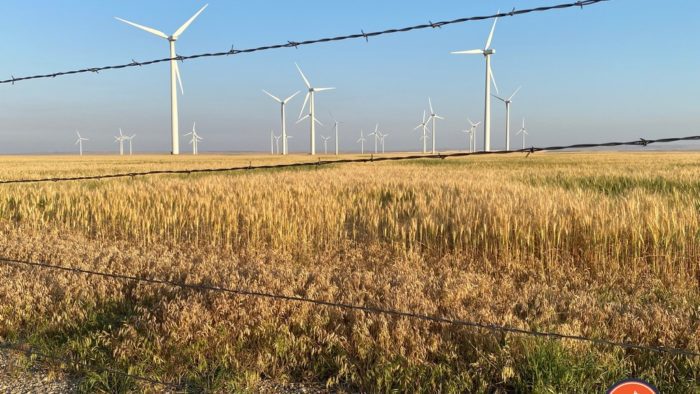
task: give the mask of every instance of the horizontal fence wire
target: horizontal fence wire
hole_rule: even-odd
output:
[[[525,153],[529,155],[538,152],[583,149],[588,149],[600,147],[638,146],[645,147],[651,144],[669,143],[683,141],[700,141],[700,135],[695,136],[663,138],[661,139],[642,139],[624,142],[614,142],[579,144],[543,147],[533,147],[516,150],[507,150],[426,154],[385,156],[378,156],[370,155],[366,157],[350,159],[322,160],[293,163],[287,163],[249,166],[171,170],[152,170],[148,171],[66,177],[52,177],[48,178],[0,180],[0,185],[17,184],[80,181],[149,176],[158,175],[216,173],[272,169],[286,169],[302,167],[323,166],[338,164],[383,162],[388,161],[399,161],[425,159],[443,159],[460,157]]]
[[[4,342],[0,344],[0,349],[4,349],[18,353],[21,353],[29,357],[36,357],[46,361],[50,361],[75,367],[83,367],[94,372],[106,372],[118,375],[131,379],[148,383],[155,386],[168,387],[175,390],[181,390],[181,385],[174,383],[163,382],[155,379],[111,368],[95,366],[77,362],[68,358],[47,354],[36,349],[26,344],[13,343],[9,342]],[[69,372],[70,368],[59,365],[60,369]]]
[[[407,311],[314,299],[300,296],[278,294],[256,290],[227,288],[208,284],[194,284],[162,279],[141,277],[123,274],[97,271],[46,263],[0,257],[0,264],[11,266],[21,266],[60,271],[82,275],[92,275],[112,279],[156,285],[163,285],[204,292],[217,292],[242,296],[308,304],[345,310],[359,311],[371,314],[384,315],[449,325],[459,326],[509,334],[539,337],[555,340],[570,340],[589,343],[600,346],[605,346],[690,357],[700,357],[700,353],[691,350],[661,346],[654,346],[587,337],[580,335],[570,335],[553,332],[530,330],[510,326],[434,316]]]
[[[380,31],[368,32],[361,31],[360,33],[340,36],[300,41],[288,41],[284,43],[245,49],[238,49],[232,48],[223,52],[204,53],[186,56],[178,56],[140,62],[134,60],[130,63],[116,65],[86,68],[75,70],[20,77],[14,77],[4,80],[0,80],[0,84],[14,84],[21,81],[51,78],[68,75],[87,73],[98,73],[102,71],[144,66],[176,60],[182,61],[202,58],[228,56],[285,48],[296,48],[309,45],[355,39],[363,39],[367,41],[372,37],[401,33],[417,30],[440,28],[444,26],[503,17],[516,16],[540,12],[577,7],[581,8],[610,0],[586,0],[562,4],[518,10],[514,8],[508,12],[502,12],[492,15],[467,17],[444,21],[435,22]]]

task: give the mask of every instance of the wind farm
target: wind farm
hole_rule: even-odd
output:
[[[495,2],[380,4],[363,0],[302,7],[296,4],[155,1],[83,5],[46,3],[42,12],[20,2],[7,6],[17,14],[6,21],[8,58],[0,66],[0,132],[0,373],[0,392],[87,392],[530,393],[606,392],[635,378],[662,392],[697,392],[698,378],[700,283],[699,136],[688,135],[697,118],[691,99],[698,86],[695,55],[680,38],[700,35],[692,7],[676,19],[666,7],[634,8],[619,0],[527,4]],[[643,48],[664,47],[677,58],[650,58]]]

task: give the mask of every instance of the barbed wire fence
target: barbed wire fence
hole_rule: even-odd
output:
[[[229,50],[218,52],[181,56],[170,57],[140,62],[133,60],[129,63],[115,65],[92,67],[74,70],[19,77],[11,76],[10,79],[0,80],[0,84],[14,84],[23,81],[39,79],[55,78],[61,76],[88,73],[98,73],[102,71],[146,66],[175,60],[181,61],[212,57],[219,57],[246,54],[284,48],[297,48],[310,45],[356,39],[363,39],[368,42],[370,38],[427,29],[435,29],[457,24],[498,18],[518,16],[534,13],[551,11],[577,7],[582,8],[610,0],[586,0],[568,3],[524,9],[519,10],[515,8],[508,12],[500,12],[492,15],[464,17],[446,21],[432,22],[416,25],[371,32],[360,31],[361,33],[299,41],[287,41],[283,43],[244,49],[236,49],[232,46]]]
[[[532,330],[498,324],[436,316],[374,306],[352,304],[239,288],[229,288],[207,284],[186,283],[169,280],[98,271],[34,261],[14,259],[0,256],[0,265],[59,271],[78,275],[97,276],[114,280],[135,282],[153,285],[161,285],[203,292],[215,292],[244,297],[262,298],[280,302],[306,303],[316,306],[449,325],[487,331],[557,340],[569,340],[588,343],[594,345],[690,357],[700,357],[700,352],[685,349],[641,344],[553,332]],[[442,159],[474,156],[512,154],[518,153],[530,155],[536,152],[628,146],[646,147],[651,144],[669,143],[683,141],[700,141],[700,135],[657,139],[641,139],[633,141],[565,145],[482,152],[464,152],[412,155],[387,155],[363,157],[351,159],[322,160],[292,163],[215,168],[200,168],[176,170],[161,170],[82,176],[0,180],[1,185],[95,180],[139,177],[157,175],[211,173],[273,169],[289,169],[297,167],[324,166],[340,164],[431,159]],[[183,61],[201,58],[229,56],[285,48],[296,48],[316,44],[356,39],[362,39],[369,42],[369,38],[426,29],[434,29],[461,23],[578,7],[582,8],[610,0],[587,0],[562,4],[502,12],[492,15],[467,17],[379,31],[368,32],[310,40],[296,41],[245,49],[232,48],[226,51],[158,59],[140,62],[133,60],[129,63],[26,76],[0,80],[0,84],[14,84],[24,81],[87,73],[98,73],[102,71],[146,66],[175,60]],[[75,367],[81,366],[98,372],[106,372],[121,375],[127,378],[177,390],[182,388],[182,384],[170,383],[109,368],[103,368],[44,353],[26,345],[7,342],[0,343],[1,348]]]
[[[530,155],[539,152],[597,148],[598,147],[615,147],[628,146],[645,147],[649,145],[685,141],[700,141],[700,135],[681,137],[673,137],[658,139],[646,139],[642,138],[632,141],[595,143],[551,146],[543,147],[533,147],[515,150],[505,150],[447,153],[406,155],[362,155],[365,157],[342,159],[308,161],[304,162],[256,165],[241,166],[212,168],[200,168],[169,170],[156,170],[95,175],[91,175],[68,177],[59,177],[15,179],[0,180],[0,185],[36,183],[52,183],[140,177],[159,175],[173,175],[234,172],[243,171],[282,169],[289,169],[303,167],[318,167],[342,164],[361,163],[377,163],[389,161],[404,161],[424,159],[443,159],[476,156],[514,154],[518,153]]]

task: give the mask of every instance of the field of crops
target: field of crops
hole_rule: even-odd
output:
[[[610,340],[700,351],[700,153],[541,153],[533,155],[357,164],[213,174],[169,175],[80,182],[0,185],[0,255],[93,270],[290,295]],[[615,381],[629,377],[645,378],[664,392],[692,392],[700,389],[700,358],[545,339],[297,303],[193,290],[0,264],[0,340],[31,344],[45,352],[182,385],[190,391],[255,390],[260,381],[325,383],[331,389],[355,391],[492,392],[601,392]],[[0,159],[0,180],[157,169],[222,167],[273,162],[269,156],[133,157],[8,157]],[[56,371],[66,368],[81,377],[84,391],[159,391],[153,387],[110,372],[92,372],[84,366],[52,364]],[[309,157],[295,156],[283,160],[309,161]]]

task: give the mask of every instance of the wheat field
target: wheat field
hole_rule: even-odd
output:
[[[540,153],[533,155],[337,165],[280,170],[140,177],[95,181],[0,185],[0,256],[124,274],[243,289],[400,310],[436,316],[619,341],[700,351],[700,153]],[[700,358],[600,346],[568,340],[558,341],[303,304],[129,282],[0,264],[0,340],[27,343],[51,353],[80,360],[89,366],[110,367],[166,381],[177,381],[188,391],[255,391],[261,382],[321,382],[331,390],[374,392],[600,392],[617,380],[631,376],[645,378],[667,393],[700,391]],[[310,160],[306,157],[232,156],[173,157],[140,155],[131,157],[7,157],[0,159],[0,179],[100,174],[158,169],[224,167]],[[50,366],[81,376],[84,391],[124,392],[161,390],[116,374],[53,362]]]

